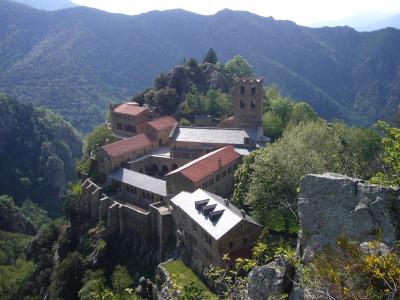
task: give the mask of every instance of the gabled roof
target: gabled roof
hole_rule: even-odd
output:
[[[112,157],[116,157],[130,152],[139,149],[143,148],[147,146],[150,146],[154,141],[151,137],[146,134],[138,134],[138,135],[118,141],[101,147],[106,153]]]
[[[148,122],[148,125],[152,127],[158,131],[161,130],[169,128],[172,128],[177,122],[175,119],[169,116],[164,116],[159,118]]]
[[[165,197],[167,193],[166,190],[166,181],[140,173],[128,169],[122,168],[118,168],[107,176],[110,178],[118,181],[138,188],[161,196]]]
[[[172,137],[174,141],[183,142],[208,143],[212,144],[233,145],[245,145],[245,138],[247,138],[254,143],[257,139],[258,135],[258,128],[241,129],[239,128],[229,128],[203,127],[185,127],[179,126],[175,131]]]
[[[227,146],[209,153],[186,164],[179,168],[167,174],[167,176],[178,173],[180,173],[191,181],[191,182],[196,183],[202,180],[217,171],[221,168],[226,166],[236,160],[240,158],[240,154],[236,152],[233,146]]]
[[[192,193],[186,192],[180,193],[171,199],[172,203],[183,210],[186,214],[216,240],[221,238],[242,221],[246,221],[258,226],[262,227],[249,216],[244,214],[237,208],[231,204],[227,205],[224,199],[212,193],[199,189]],[[210,216],[202,213],[202,209],[195,205],[202,200],[207,200],[207,206],[213,206],[213,211],[217,212],[219,211],[223,211],[217,219],[210,218]]]
[[[117,105],[112,108],[112,111],[123,114],[129,115],[134,117],[146,111],[148,111],[148,109],[140,106],[136,103],[132,103],[131,102],[127,103],[124,103]]]

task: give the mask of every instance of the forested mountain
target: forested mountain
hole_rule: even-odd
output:
[[[75,6],[76,5],[72,2],[68,0],[16,0],[16,2],[18,2],[23,3],[35,8],[46,10],[54,10],[67,8]]]
[[[399,104],[400,88],[400,50],[400,31],[390,28],[368,33],[360,33],[348,27],[324,28],[306,28],[289,21],[279,21],[245,12],[225,10],[211,16],[204,16],[179,10],[161,12],[157,11],[135,16],[108,13],[83,7],[78,7],[52,12],[39,11],[7,0],[0,0],[0,89],[24,101],[29,101],[46,106],[57,111],[81,130],[87,132],[95,125],[104,120],[109,102],[125,100],[151,84],[157,73],[163,72],[182,62],[182,57],[193,57],[200,59],[212,46],[223,63],[238,53],[252,64],[257,74],[264,77],[265,84],[277,84],[283,94],[296,99],[307,101],[321,116],[329,119],[340,118],[352,123],[370,124],[379,119],[387,119]]]
[[[58,115],[45,109],[36,109],[32,104],[23,104],[0,95],[0,195],[11,195],[17,204],[29,199],[52,212],[60,212],[61,204],[60,198],[65,190],[65,184],[75,177],[75,160],[80,157],[82,144],[80,138],[72,127]]]

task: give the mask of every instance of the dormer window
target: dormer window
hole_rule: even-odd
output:
[[[256,87],[253,86],[251,89],[251,95],[254,96],[256,95]]]
[[[240,100],[240,108],[244,108],[245,106],[244,101],[242,100]]]
[[[243,95],[245,95],[245,87],[243,86],[241,86],[240,90],[240,94]]]

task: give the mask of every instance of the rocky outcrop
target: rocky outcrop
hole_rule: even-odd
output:
[[[31,235],[36,234],[36,230],[33,224],[19,211],[18,207],[15,206],[11,200],[7,201],[3,199],[0,203],[0,230]]]
[[[383,187],[366,183],[360,180],[347,177],[342,175],[328,173],[321,175],[306,175],[302,181],[298,204],[299,217],[301,229],[298,246],[298,251],[306,262],[326,246],[335,247],[339,236],[344,235],[351,240],[360,243],[380,239],[382,243],[390,247],[394,246],[396,239],[399,239],[400,219],[400,191],[396,189]]]
[[[251,300],[280,299],[283,294],[289,294],[293,286],[293,280],[295,272],[294,266],[281,258],[278,258],[266,265],[255,268],[249,275],[249,282],[247,286],[247,299]]]

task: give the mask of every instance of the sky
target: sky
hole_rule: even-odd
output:
[[[77,4],[93,7],[107,11],[134,15],[154,10],[163,10],[179,8],[205,15],[213,14],[220,10],[227,8],[234,10],[243,10],[252,12],[262,16],[272,16],[276,19],[292,20],[301,25],[312,25],[320,22],[344,19],[355,16],[383,15],[392,15],[400,12],[400,0],[292,0],[167,0],[143,0],[139,1],[133,0],[71,0]]]

